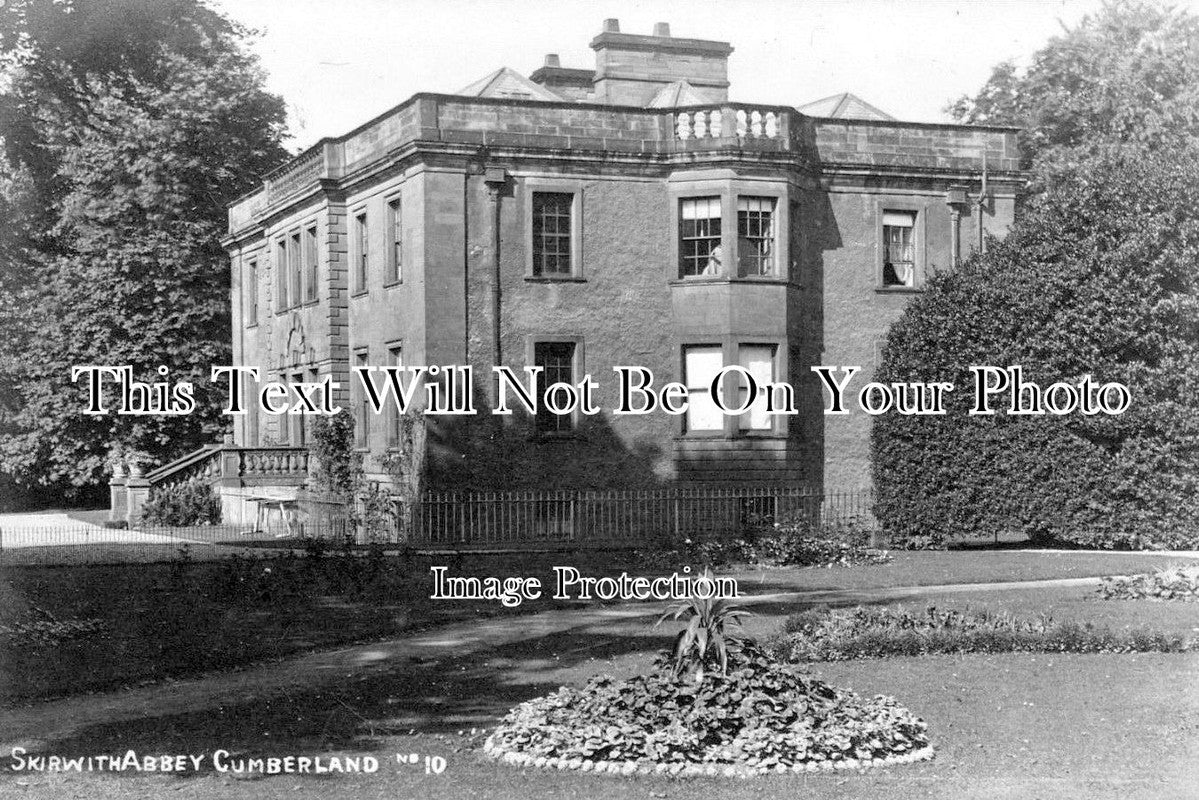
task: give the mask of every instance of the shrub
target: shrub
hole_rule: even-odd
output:
[[[860,606],[849,609],[817,609],[790,616],[784,623],[780,633],[766,645],[767,651],[782,660],[791,662],[830,661],[893,656],[909,656],[943,653],[1062,652],[1095,653],[1148,652],[1180,652],[1191,647],[1182,637],[1149,630],[1114,632],[1107,628],[1067,621],[1058,623],[1046,615],[1028,621],[1003,613],[939,610],[931,605],[921,614],[888,607],[870,608]]]
[[[354,420],[351,414],[342,413],[331,416],[316,416],[311,423],[310,468],[312,485],[317,491],[331,495],[344,502],[349,502],[358,486],[362,469],[362,455],[354,447]]]
[[[763,523],[749,529],[742,536],[726,539],[686,539],[671,549],[650,552],[640,551],[635,555],[649,567],[677,568],[678,564],[701,564],[711,566],[742,564],[757,566],[847,566],[888,563],[891,559],[890,553],[871,546],[871,541],[876,532],[858,518],[815,524],[803,517],[774,523]]]
[[[872,547],[872,539],[877,533],[858,518],[814,524],[806,520],[785,521],[763,529],[752,535],[748,543],[753,564],[768,566],[847,566],[886,563],[892,559],[886,551]]]
[[[885,696],[865,700],[778,663],[747,638],[730,642],[725,629],[748,613],[721,600],[693,598],[667,611],[657,622],[687,616],[688,622],[672,649],[655,658],[655,671],[623,681],[599,676],[580,689],[565,688],[512,709],[485,743],[484,752],[514,764],[625,773],[722,774],[732,775],[854,767],[932,757],[923,722]],[[695,681],[679,680],[689,670],[695,671]],[[704,670],[707,665],[720,665],[720,670]]]
[[[354,441],[354,419],[349,414],[337,414],[330,417],[320,416],[313,419],[310,467],[310,482],[314,495],[310,500],[319,500],[327,515],[330,506],[341,510],[333,519],[345,521],[356,528],[361,528],[369,542],[390,539],[396,526],[396,505],[390,493],[385,487],[367,480],[363,462],[363,454],[356,449]]]
[[[873,420],[872,442],[876,515],[894,542],[920,537],[970,537],[1007,531],[1101,548],[1199,548],[1199,542],[1199,344],[1199,149],[1197,145],[1172,152],[1102,154],[1056,177],[1006,236],[956,271],[935,276],[890,330],[875,381],[951,381],[945,416],[880,415]],[[1131,407],[1119,416],[1080,414],[1022,416],[1006,415],[1007,397],[995,401],[995,416],[972,416],[971,365],[1023,366],[1025,379],[1045,387],[1060,380],[1075,385],[1088,373],[1099,383],[1120,382],[1132,393]]]
[[[735,657],[728,675],[708,674],[700,684],[675,680],[664,670],[618,682],[610,677],[593,678],[582,689],[566,688],[518,706],[507,715],[485,744],[485,752],[513,763],[594,771],[687,774],[742,774],[850,767],[930,757],[925,723],[887,697],[865,699],[774,663],[751,647]]]
[[[166,486],[153,488],[141,511],[141,517],[144,524],[178,527],[206,524],[218,524],[221,520],[222,511],[220,498],[210,484],[195,478]]]
[[[693,674],[697,683],[703,680],[706,666],[718,666],[721,675],[727,673],[730,652],[741,649],[742,640],[727,633],[725,628],[733,624],[740,625],[740,619],[752,613],[723,599],[693,597],[679,603],[662,614],[656,626],[668,619],[686,618],[686,625],[676,638],[670,658],[672,675],[676,678],[687,673]],[[710,581],[710,573],[706,568],[701,578]]]
[[[1107,600],[1120,599],[1134,600],[1139,599],[1199,602],[1199,563],[1186,566],[1170,566],[1151,573],[1124,577],[1104,577],[1098,590],[1102,598]]]

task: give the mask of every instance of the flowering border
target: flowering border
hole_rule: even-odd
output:
[[[683,777],[713,777],[746,778],[770,774],[792,774],[860,770],[875,767],[914,763],[933,759],[935,751],[931,745],[906,753],[871,759],[848,759],[821,762],[809,761],[788,766],[778,765],[773,767],[730,764],[725,765],[681,762],[612,761],[575,758],[535,756],[515,751],[505,750],[496,744],[494,732],[484,743],[483,751],[487,756],[512,766],[590,772],[597,774],[630,775],[663,775]]]

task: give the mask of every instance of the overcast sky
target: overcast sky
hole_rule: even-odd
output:
[[[669,21],[674,36],[728,41],[736,49],[730,58],[731,100],[796,105],[847,90],[901,119],[945,122],[944,106],[959,95],[979,89],[997,62],[1011,58],[1022,64],[1052,36],[1100,8],[1101,0],[784,0],[515,0],[483,2],[467,0],[215,0],[230,16],[262,32],[255,45],[269,74],[269,87],[284,97],[290,109],[293,148],[304,148],[323,136],[339,135],[421,91],[453,92],[504,65],[527,75],[542,64],[545,53],[560,53],[563,66],[594,68],[594,53],[588,46],[608,16],[618,18],[623,32],[649,34],[655,22]],[[1188,0],[1179,5],[1196,6],[1199,0]]]

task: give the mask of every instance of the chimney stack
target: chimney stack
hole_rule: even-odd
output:
[[[663,22],[655,23],[652,35],[620,33],[617,19],[607,19],[603,31],[591,41],[591,48],[596,51],[596,68],[594,78],[594,101],[608,104],[647,107],[664,87],[678,81],[686,81],[691,88],[691,94],[702,98],[702,102],[725,102],[728,98],[728,57],[734,49],[726,42],[671,37],[669,23]]]
[[[547,54],[546,53],[543,66],[555,68],[560,67],[560,60],[559,55],[555,53]]]

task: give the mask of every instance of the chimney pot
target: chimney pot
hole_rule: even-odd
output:
[[[603,32],[620,32],[619,20],[616,18],[607,18],[603,24]]]
[[[653,35],[657,37],[669,38],[671,35],[670,30],[670,26],[668,22],[657,22],[654,27]]]
[[[560,59],[558,54],[555,53],[545,54],[544,67],[560,67]]]

